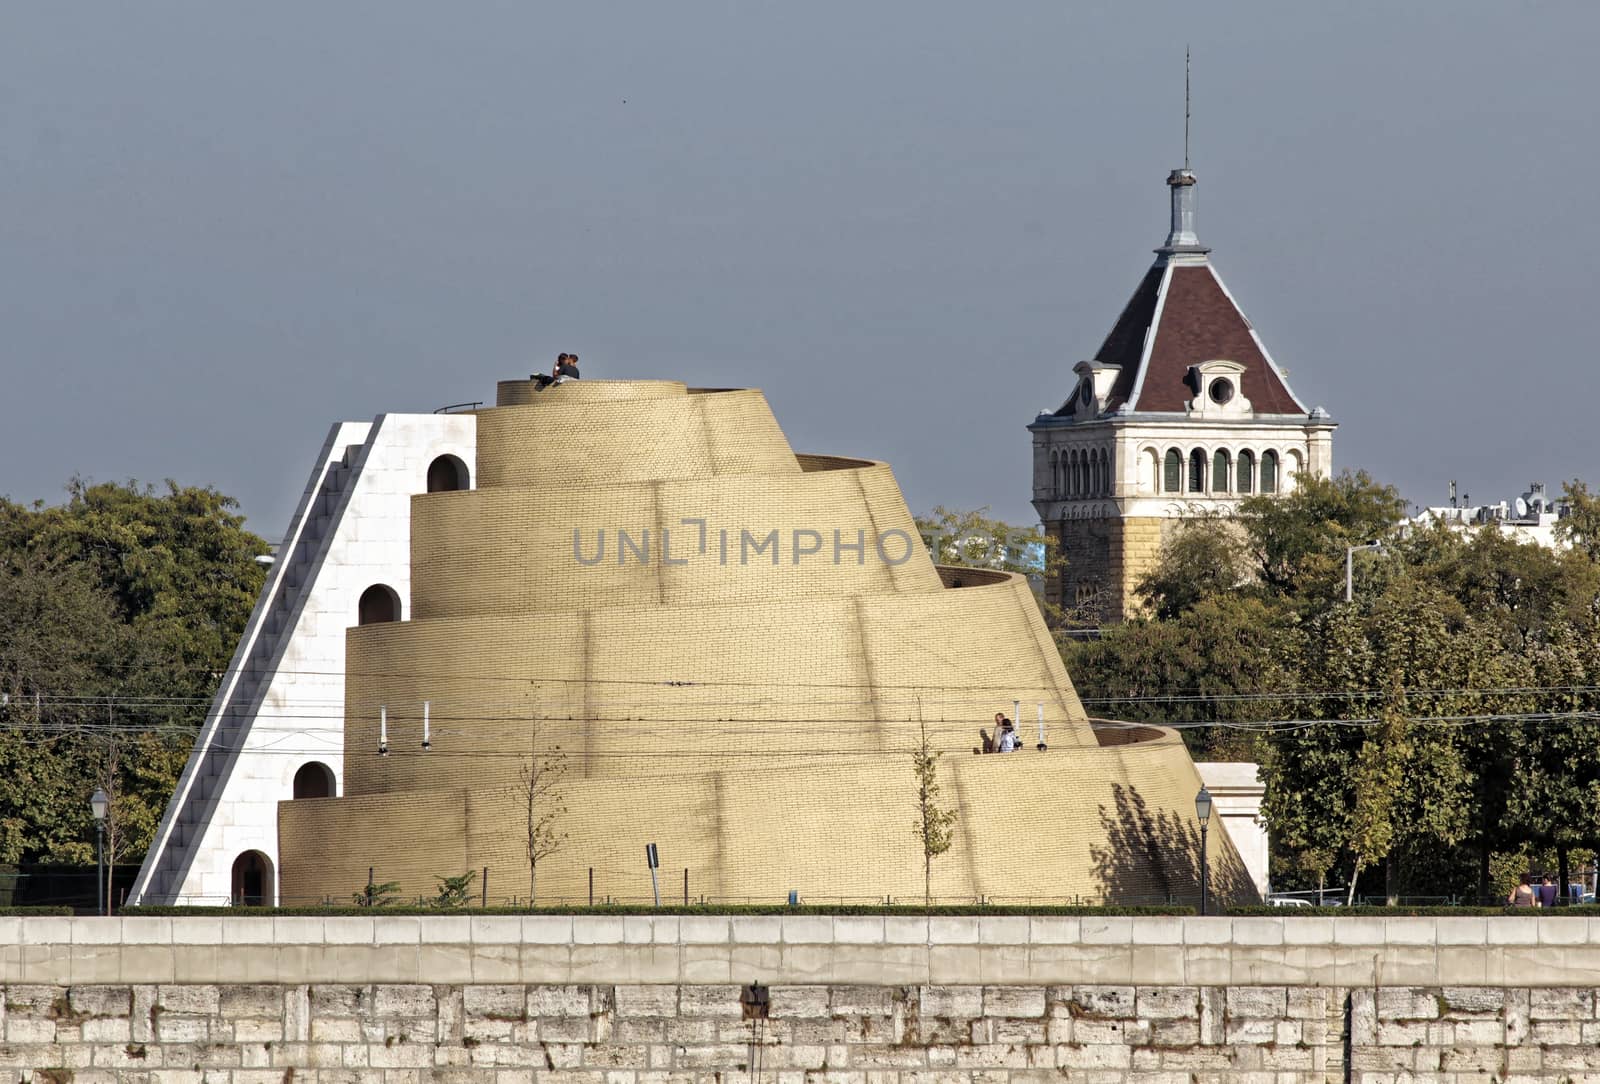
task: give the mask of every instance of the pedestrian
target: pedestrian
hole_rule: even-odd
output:
[[[578,355],[562,352],[559,356],[550,374],[535,374],[532,378],[541,389],[556,384],[564,383],[568,380],[581,379],[577,363]]]
[[[1003,753],[1018,751],[1021,747],[1012,721],[1001,713],[997,713],[998,737],[997,751]]]
[[[1538,906],[1538,901],[1530,883],[1529,875],[1523,875],[1518,885],[1512,890],[1507,899],[1507,904],[1514,908],[1534,907]]]
[[[1557,890],[1549,875],[1544,875],[1538,890],[1540,906],[1544,908],[1554,908],[1557,904]]]

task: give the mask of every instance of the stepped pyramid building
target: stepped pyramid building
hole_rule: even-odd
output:
[[[1287,379],[1217,273],[1194,231],[1195,173],[1185,168],[1170,173],[1171,227],[1167,239],[1093,359],[1075,364],[1072,392],[1057,410],[1039,415],[1028,428],[1033,435],[1033,504],[1046,531],[1059,539],[1068,564],[1059,581],[1048,586],[1051,598],[1091,619],[1118,621],[1138,611],[1135,587],[1156,562],[1163,541],[1185,517],[1230,512],[1243,497],[1288,491],[1302,473],[1323,477],[1331,473],[1333,419],[1320,407],[1308,409],[1289,387]]]
[[[922,896],[923,866],[912,755],[924,742],[939,752],[940,803],[958,810],[951,849],[931,864],[936,897],[1194,900],[1198,891],[1197,773],[1176,733],[1090,723],[1021,576],[932,564],[888,466],[867,460],[793,452],[759,391],[689,389],[675,382],[585,380],[540,390],[532,381],[502,382],[495,407],[440,415],[391,415],[335,428],[134,892],[141,901],[347,902],[373,876],[410,896],[433,893],[438,878],[487,869],[489,899],[650,898],[645,844],[657,845],[665,898],[871,900]],[[1214,821],[1209,836],[1213,891],[1224,900],[1256,897],[1226,830]],[[551,787],[532,802],[562,839],[530,878],[528,772],[535,767]],[[973,756],[980,729],[1019,702],[1024,752]]]

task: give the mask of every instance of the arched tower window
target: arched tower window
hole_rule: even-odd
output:
[[[360,597],[358,604],[358,625],[364,625],[399,621],[401,617],[401,604],[397,593],[386,584],[374,584],[365,590]]]
[[[1180,492],[1182,485],[1182,460],[1178,449],[1170,449],[1165,453],[1163,477],[1163,491],[1173,493]]]
[[[1212,469],[1212,491],[1216,493],[1224,493],[1228,491],[1231,475],[1230,457],[1227,451],[1219,449],[1213,454]]]
[[[1289,450],[1286,457],[1285,468],[1286,476],[1283,483],[1285,493],[1295,489],[1297,476],[1304,470],[1302,457],[1297,450]]]
[[[1140,493],[1147,494],[1159,492],[1161,487],[1160,466],[1160,456],[1156,450],[1146,448],[1138,454],[1139,471],[1138,488]]]
[[[1204,493],[1206,488],[1205,481],[1207,461],[1203,449],[1196,448],[1191,451],[1188,462],[1188,491],[1192,493]]]
[[[1083,496],[1085,491],[1084,472],[1084,463],[1080,451],[1074,450],[1072,454],[1072,472],[1073,476],[1072,491],[1074,496]]]
[[[426,491],[430,493],[465,490],[470,488],[470,474],[464,462],[455,455],[445,454],[437,457],[429,465],[426,477]]]
[[[272,906],[275,902],[275,889],[272,861],[260,851],[252,850],[241,853],[232,864],[232,900],[236,906]]]
[[[305,764],[296,772],[293,782],[292,797],[297,800],[302,799],[327,798],[336,797],[336,783],[334,773],[326,764],[313,761]]]
[[[1058,451],[1052,450],[1049,454],[1051,476],[1050,491],[1052,496],[1059,497],[1061,493],[1060,457]]]
[[[1262,453],[1260,465],[1260,492],[1265,493],[1275,493],[1278,489],[1278,479],[1279,457],[1275,451],[1269,450]]]
[[[1253,491],[1255,462],[1253,453],[1248,450],[1243,450],[1238,455],[1236,467],[1236,482],[1235,491],[1240,494],[1247,495]]]
[[[1110,495],[1114,488],[1111,475],[1111,462],[1109,450],[1103,448],[1100,453],[1101,483],[1101,495]]]

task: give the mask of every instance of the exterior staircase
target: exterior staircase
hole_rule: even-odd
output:
[[[130,904],[224,903],[216,898],[186,900],[178,898],[194,857],[215,813],[234,764],[238,759],[309,593],[309,589],[332,540],[359,472],[366,444],[346,444],[341,458],[332,459],[326,446],[320,464],[321,477],[308,501],[304,501],[248,623],[245,633],[224,678],[129,897]],[[340,434],[337,429],[328,442],[334,446]]]

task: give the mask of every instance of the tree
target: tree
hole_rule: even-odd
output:
[[[1600,494],[1591,494],[1586,483],[1575,479],[1564,485],[1562,499],[1566,506],[1566,514],[1559,519],[1555,527],[1556,539],[1576,548],[1592,562],[1600,562]]]
[[[957,817],[957,809],[941,807],[939,801],[941,790],[937,775],[937,762],[942,754],[931,749],[919,702],[918,715],[920,737],[919,746],[913,754],[913,769],[917,792],[918,814],[913,826],[913,833],[921,844],[924,863],[924,905],[931,908],[931,865],[934,858],[947,852],[953,842],[953,827]]]
[[[1154,568],[1142,578],[1135,592],[1149,606],[1156,620],[1169,620],[1178,617],[1205,599],[1236,592],[1251,583],[1252,573],[1242,546],[1243,537],[1236,525],[1221,517],[1207,516],[1181,522],[1162,548],[1161,556]]]
[[[94,829],[86,797],[99,784],[115,795],[115,851],[134,859],[146,849],[181,770],[209,699],[248,618],[266,571],[254,559],[268,549],[233,510],[236,502],[211,489],[87,483],[75,478],[63,506],[23,505],[0,498],[0,861],[94,862]],[[103,776],[113,738],[116,742],[114,780]]]
[[[1060,582],[1067,564],[1056,538],[1036,527],[1018,527],[987,515],[988,507],[970,511],[957,511],[936,505],[931,515],[915,517],[916,526],[935,564],[981,568],[1021,574],[1028,578],[1045,618],[1054,625],[1067,615],[1062,607],[1047,600],[1046,584]]]
[[[525,811],[526,851],[530,868],[530,908],[537,904],[537,863],[557,852],[568,838],[568,833],[557,825],[567,811],[559,785],[567,767],[566,756],[557,746],[553,751],[545,753],[535,751],[523,759],[520,775],[520,795]],[[537,729],[533,737],[537,746]]]
[[[1284,495],[1260,495],[1242,500],[1236,517],[1246,536],[1253,571],[1261,589],[1276,596],[1304,600],[1308,605],[1324,604],[1342,596],[1343,568],[1346,547],[1392,537],[1403,519],[1406,504],[1393,487],[1379,484],[1364,472],[1345,472],[1332,479],[1299,474],[1295,489]]]
[[[1099,639],[1064,643],[1063,656],[1081,696],[1095,705],[1092,714],[1122,720],[1181,726],[1192,754],[1205,759],[1248,760],[1262,756],[1260,732],[1237,725],[1285,716],[1293,710],[1302,633],[1285,609],[1258,598],[1224,594],[1206,597],[1170,620],[1138,619],[1104,629]]]

